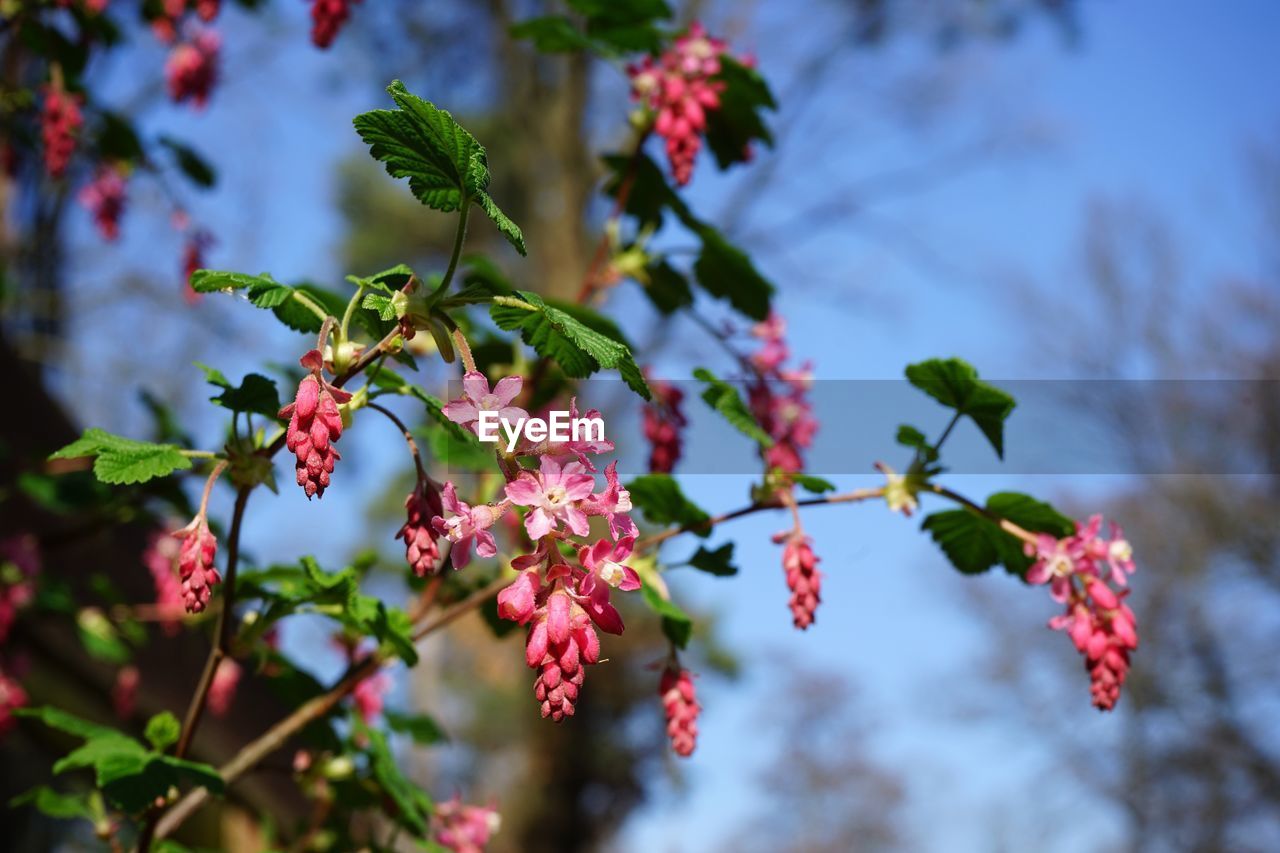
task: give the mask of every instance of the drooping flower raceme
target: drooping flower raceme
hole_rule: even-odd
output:
[[[204,107],[218,78],[218,61],[221,43],[219,35],[214,30],[201,30],[188,41],[178,44],[171,51],[165,67],[166,81],[170,97],[176,104],[191,100],[197,109]]]
[[[75,150],[78,133],[83,123],[80,107],[80,96],[71,94],[57,86],[48,86],[43,89],[44,95],[41,113],[41,133],[46,171],[50,177],[56,179],[63,176]]]
[[[453,853],[482,853],[492,837],[500,828],[500,816],[494,808],[464,804],[457,796],[450,800],[436,804],[431,821],[432,841]]]
[[[689,183],[707,125],[707,113],[719,109],[724,83],[716,79],[721,69],[720,57],[726,50],[725,42],[708,36],[701,24],[694,22],[685,35],[676,39],[667,51],[657,58],[647,57],[641,62],[627,67],[632,85],[632,95],[654,113],[654,130],[665,139],[667,155],[676,184],[682,186]]]
[[[666,730],[674,751],[682,757],[689,757],[696,747],[697,721],[702,706],[697,702],[691,673],[677,665],[668,665],[663,672],[658,686],[666,720]]]
[[[1025,550],[1035,560],[1027,574],[1028,583],[1049,584],[1052,597],[1065,605],[1064,613],[1050,620],[1050,627],[1065,631],[1084,658],[1086,669],[1090,674],[1093,705],[1101,710],[1111,710],[1118,700],[1130,665],[1130,654],[1138,645],[1136,617],[1124,601],[1128,590],[1115,591],[1110,584],[1123,587],[1134,568],[1131,547],[1118,526],[1112,525],[1110,540],[1100,536],[1102,517],[1095,515],[1070,535],[1059,539],[1041,534],[1034,545],[1028,543]]]
[[[785,537],[783,564],[787,585],[791,593],[789,603],[795,627],[804,630],[813,624],[817,607],[821,600],[820,593],[822,574],[817,568],[818,559],[813,551],[809,539],[800,529],[781,535]]]
[[[173,534],[182,541],[179,556],[179,570],[182,581],[182,593],[185,607],[188,613],[199,613],[205,610],[210,599],[212,586],[221,582],[221,576],[213,564],[217,546],[216,539],[210,531],[205,516],[196,516],[190,524]]]
[[[681,407],[685,392],[670,383],[649,378],[648,382],[653,394],[653,402],[645,406],[643,412],[643,432],[650,445],[649,470],[653,473],[671,473],[682,455],[682,431],[688,424]]]
[[[396,534],[396,538],[403,539],[406,547],[406,560],[417,576],[422,577],[435,571],[439,556],[439,549],[436,541],[440,534],[433,525],[433,519],[443,514],[443,506],[440,494],[430,480],[422,478],[405,502],[407,518],[405,523]]]
[[[322,49],[328,49],[350,16],[350,6],[361,0],[312,0],[311,18],[313,22],[311,37],[313,44]]]
[[[94,180],[81,189],[77,199],[90,213],[99,232],[105,240],[114,241],[119,237],[119,224],[126,205],[126,175],[123,169],[115,164],[103,164],[98,167]]]
[[[333,444],[341,437],[343,426],[338,404],[349,401],[351,395],[326,382],[322,376],[323,360],[318,350],[310,350],[299,362],[311,372],[300,382],[294,402],[282,408],[278,417],[290,419],[286,436],[286,446],[296,457],[296,479],[309,498],[322,496],[329,483],[335,464],[341,457]]]

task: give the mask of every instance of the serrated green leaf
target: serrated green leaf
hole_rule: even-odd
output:
[[[627,484],[633,505],[641,510],[646,518],[655,524],[688,527],[697,535],[704,537],[710,534],[710,528],[702,527],[711,517],[685,496],[674,478],[667,474],[648,474],[635,478]]]
[[[112,434],[97,428],[89,428],[81,438],[51,455],[49,459],[65,459],[91,456],[96,457],[93,469],[95,477],[102,482],[114,485],[142,483],[155,478],[165,476],[176,470],[185,470],[192,467],[192,463],[177,446],[137,441]]]
[[[553,359],[567,375],[576,378],[586,377],[600,369],[616,369],[629,387],[646,400],[651,399],[651,392],[628,347],[609,336],[589,327],[570,313],[547,302],[535,293],[519,290],[511,297],[496,297],[490,308],[491,317],[500,328],[520,331],[523,340],[542,356]]]
[[[696,368],[693,376],[708,385],[701,395],[702,399],[733,426],[766,449],[773,446],[774,441],[758,424],[735,387],[720,379],[704,368]]]
[[[383,716],[392,731],[409,735],[418,745],[430,745],[448,741],[448,736],[433,717],[422,715],[410,715],[384,709]]]
[[[376,312],[381,320],[388,321],[395,321],[397,317],[396,307],[388,296],[374,292],[365,294],[360,307]]]
[[[412,94],[397,79],[387,89],[399,110],[375,110],[356,116],[354,125],[361,138],[369,145],[371,155],[382,163],[394,178],[408,178],[411,191],[424,205],[446,212],[458,211],[466,204],[474,202],[480,206],[522,256],[526,251],[520,229],[498,207],[486,191],[490,182],[485,148],[446,111]]]
[[[152,717],[148,722],[145,728],[145,738],[155,750],[162,752],[178,741],[181,733],[181,725],[175,715],[168,711],[164,711]]]
[[[267,287],[279,284],[268,274],[252,275],[236,272],[199,269],[193,272],[190,278],[190,284],[193,290],[199,293],[205,293],[243,289],[255,286]]]
[[[933,513],[923,520],[922,529],[928,532],[957,570],[967,574],[983,573],[996,565],[1002,565],[1009,573],[1022,578],[1031,564],[1031,558],[1024,553],[1022,541],[1002,529],[991,519],[964,508]],[[1032,532],[1064,536],[1074,531],[1074,523],[1047,504],[1020,493],[1005,492],[992,495],[987,502],[987,509],[998,517],[1007,519]]]
[[[1003,458],[1003,424],[1017,404],[1009,394],[979,379],[976,369],[961,359],[933,359],[907,366],[905,373],[910,383],[928,394],[943,405],[972,420],[992,445],[999,457]]]
[[[700,546],[687,563],[692,567],[717,576],[729,576],[736,575],[739,570],[732,562],[735,546],[734,542],[728,542],[712,550]]]

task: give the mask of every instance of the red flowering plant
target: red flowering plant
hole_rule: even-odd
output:
[[[883,485],[846,491],[806,470],[819,421],[811,398],[814,367],[795,357],[770,284],[745,251],[696,213],[677,189],[695,180],[704,146],[721,169],[749,160],[752,145],[771,142],[765,119],[774,102],[761,73],[696,24],[676,33],[663,26],[661,4],[626,28],[611,27],[606,7],[586,3],[585,24],[554,16],[525,22],[514,33],[552,51],[565,43],[611,56],[643,49],[626,71],[637,102],[626,147],[605,159],[613,211],[575,302],[559,302],[470,271],[464,253],[469,228],[494,227],[523,256],[525,236],[492,196],[486,149],[449,113],[394,82],[388,90],[395,107],[356,115],[354,129],[376,159],[426,207],[455,218],[453,249],[441,271],[420,272],[403,265],[349,280],[348,291],[279,282],[270,276],[195,268],[189,282],[195,294],[239,294],[302,336],[292,351],[264,357],[297,364],[284,406],[274,380],[252,373],[238,385],[207,367],[218,405],[232,414],[223,447],[137,441],[92,428],[52,460],[83,460],[104,485],[136,486],[192,472],[204,477],[202,498],[188,521],[153,535],[138,571],[150,574],[160,631],[210,631],[212,650],[188,704],[150,718],[143,741],[51,706],[29,707],[30,693],[0,655],[0,734],[25,715],[86,742],[56,764],[57,772],[93,769],[94,788],[80,799],[38,787],[26,798],[40,808],[90,818],[104,840],[146,850],[174,834],[210,797],[220,796],[288,742],[297,745],[291,771],[300,790],[325,802],[336,845],[361,846],[350,813],[370,809],[417,839],[451,850],[481,850],[498,826],[497,807],[436,802],[404,776],[391,750],[387,730],[415,732],[427,724],[387,710],[394,668],[418,663],[417,645],[469,611],[493,604],[499,618],[523,627],[536,711],[552,725],[573,718],[593,668],[607,665],[609,644],[625,631],[621,602],[644,604],[662,627],[669,651],[653,668],[653,687],[676,755],[694,755],[700,709],[688,646],[697,628],[663,581],[664,565],[687,564],[716,576],[734,575],[732,542],[675,556],[669,547],[751,513],[778,513],[791,524],[777,535],[791,621],[802,630],[814,624],[821,597],[822,560],[802,521],[810,509],[872,502],[909,516],[927,499],[955,505],[925,516],[923,526],[957,570],[972,575],[999,565],[1031,586],[1045,585],[1064,611],[1053,620],[1085,658],[1095,706],[1114,707],[1138,642],[1134,614],[1123,601],[1133,553],[1117,527],[1104,537],[1099,518],[1079,526],[1038,499],[1004,491],[980,504],[941,484],[943,443],[959,420],[970,419],[1000,455],[1014,400],[956,358],[908,366],[906,379],[951,412],[938,440],[909,425],[896,435],[911,457],[901,474],[880,462]],[[282,450],[293,456],[300,520],[322,499],[343,500],[346,465],[335,445],[349,432],[381,430],[389,423],[403,441],[415,484],[404,502],[402,575],[420,594],[403,609],[363,591],[364,564],[331,571],[310,555],[285,565],[255,566],[244,557],[243,524],[254,491],[275,487]],[[682,391],[640,367],[621,328],[598,310],[606,290],[633,283],[663,314],[688,313],[731,354],[725,378],[702,366],[693,371],[703,404],[754,442],[760,476],[741,506],[712,515],[688,499],[676,479],[688,406]],[[298,672],[274,642],[278,625],[302,613],[332,619],[346,670],[214,765],[191,760],[191,744],[206,715],[235,714],[242,678]],[[493,445],[481,440],[487,423],[525,424],[552,399],[596,417],[585,377],[613,371],[642,401],[651,472],[623,481],[613,440],[524,434]],[[219,40],[200,27],[217,15],[218,3],[146,4],[156,34],[176,43],[166,73],[172,97],[202,105],[215,82]],[[61,175],[81,130],[78,100],[55,79],[42,110],[47,167]],[[40,560],[24,541],[0,551],[0,628],[26,616]],[[124,204],[124,170],[103,162],[82,194],[105,236],[114,236]],[[422,450],[411,416],[485,468],[481,477],[452,477]],[[687,267],[648,240],[665,219],[697,240],[696,259]],[[323,48],[338,34],[354,4],[314,0],[314,41]],[[423,386],[415,352],[440,357],[457,381],[454,393],[436,396]],[[140,675],[123,658],[116,707],[132,714]],[[235,493],[230,518],[210,519],[210,495],[222,483]],[[82,633],[100,640],[112,632],[100,610],[79,613]],[[517,355],[506,362],[476,355],[495,336]],[[191,255],[201,256],[209,237],[191,228]],[[671,178],[648,153],[658,136]],[[703,317],[709,301],[725,313],[718,324]],[[425,331],[433,346],[410,346]]]

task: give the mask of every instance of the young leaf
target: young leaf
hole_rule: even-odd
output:
[[[736,575],[739,570],[732,562],[735,545],[733,542],[728,542],[713,550],[709,550],[701,546],[688,561],[689,565],[702,571],[718,576],[729,576]]]
[[[145,729],[145,737],[155,750],[162,752],[178,741],[181,731],[181,725],[177,718],[169,711],[164,711],[152,717],[148,722]]]
[[[933,513],[923,520],[922,529],[928,531],[956,569],[967,574],[982,573],[996,565],[1002,565],[1009,573],[1022,578],[1032,562],[1024,552],[1022,542],[988,518],[963,508]],[[1048,505],[1024,494],[1007,492],[991,495],[985,507],[998,517],[1007,519],[1032,532],[1063,536],[1070,534],[1075,529],[1074,522]]]
[[[980,380],[977,371],[969,364],[959,359],[932,359],[906,367],[906,376],[910,383],[959,414],[971,418],[991,444],[999,457],[1003,458],[1003,424],[1016,405],[1014,399],[1005,392]]]
[[[702,399],[714,410],[726,419],[730,424],[765,448],[772,447],[774,443],[772,438],[759,426],[736,389],[704,368],[698,368],[693,373],[694,377],[709,385],[702,394]]]
[[[655,524],[688,526],[697,535],[704,537],[710,534],[710,528],[700,527],[711,518],[706,512],[686,498],[675,479],[667,474],[650,474],[635,478],[627,484],[633,505],[639,508],[647,519]]]
[[[579,378],[585,377],[601,369],[616,369],[629,387],[646,400],[651,399],[651,393],[628,347],[614,338],[593,329],[566,311],[548,303],[534,293],[518,290],[512,297],[496,297],[490,309],[491,317],[500,328],[507,330],[520,330],[522,339],[543,357],[552,358],[568,376]]]
[[[176,470],[185,470],[192,467],[191,460],[181,453],[181,449],[173,445],[137,441],[114,435],[97,428],[89,428],[81,438],[51,455],[49,459],[66,459],[96,456],[93,471],[99,481],[114,485],[141,483],[157,477],[165,476]]]
[[[449,113],[412,94],[397,79],[386,89],[400,109],[394,110],[375,110],[358,115],[354,120],[355,129],[370,148],[371,155],[382,163],[394,178],[408,178],[411,191],[424,205],[446,212],[461,210],[466,204],[477,203],[521,255],[526,252],[521,231],[499,208],[487,192],[490,180],[485,149],[472,135],[458,124]]]

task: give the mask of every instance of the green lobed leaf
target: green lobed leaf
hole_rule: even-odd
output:
[[[260,374],[253,373],[246,375],[238,387],[233,385],[220,371],[200,363],[195,363],[205,374],[206,381],[215,386],[224,389],[222,394],[209,398],[211,402],[237,412],[248,412],[262,414],[274,419],[281,407],[277,386],[274,381]]]
[[[966,574],[982,573],[1000,564],[1011,574],[1023,578],[1032,561],[1024,552],[1022,542],[990,519],[966,509],[958,509],[933,513],[923,520],[922,529],[928,531],[956,569]],[[1063,536],[1070,534],[1075,528],[1074,522],[1047,504],[1021,493],[1004,492],[991,495],[985,507],[999,517],[1004,518],[1032,532]]]
[[[703,400],[737,429],[765,448],[772,447],[774,443],[772,438],[760,427],[735,387],[720,379],[704,368],[696,368],[693,376],[708,385],[701,395]]]
[[[627,485],[633,505],[641,510],[649,521],[656,524],[690,527],[695,534],[704,537],[710,534],[710,527],[702,527],[711,517],[685,496],[674,478],[667,474],[648,474],[633,479]]]
[[[51,455],[49,459],[67,459],[96,456],[93,468],[95,477],[102,482],[114,485],[134,484],[165,476],[177,470],[186,470],[192,467],[192,461],[181,453],[181,449],[174,445],[137,441],[112,434],[97,428],[90,428],[76,441]]]
[[[729,576],[736,575],[739,570],[732,562],[735,546],[735,542],[728,542],[712,550],[700,546],[688,562],[689,566],[716,576]]]
[[[629,387],[646,400],[651,399],[651,392],[627,345],[588,326],[567,311],[547,302],[535,293],[517,290],[512,297],[496,297],[490,308],[490,314],[496,324],[504,330],[519,330],[523,340],[544,357],[553,359],[568,376],[581,379],[601,369],[616,369]]]
[[[933,359],[907,366],[906,378],[915,386],[928,394],[943,405],[972,420],[992,445],[999,457],[1003,458],[1003,424],[1016,406],[1015,400],[1007,393],[979,379],[976,369],[961,359]]]
[[[398,110],[374,110],[354,117],[354,125],[361,138],[369,145],[371,155],[383,163],[389,174],[396,178],[408,178],[411,191],[424,205],[446,212],[458,211],[473,202],[479,205],[513,246],[523,255],[526,251],[521,230],[500,209],[487,192],[490,181],[485,148],[446,111],[408,92],[397,79],[387,89],[397,106]]]

